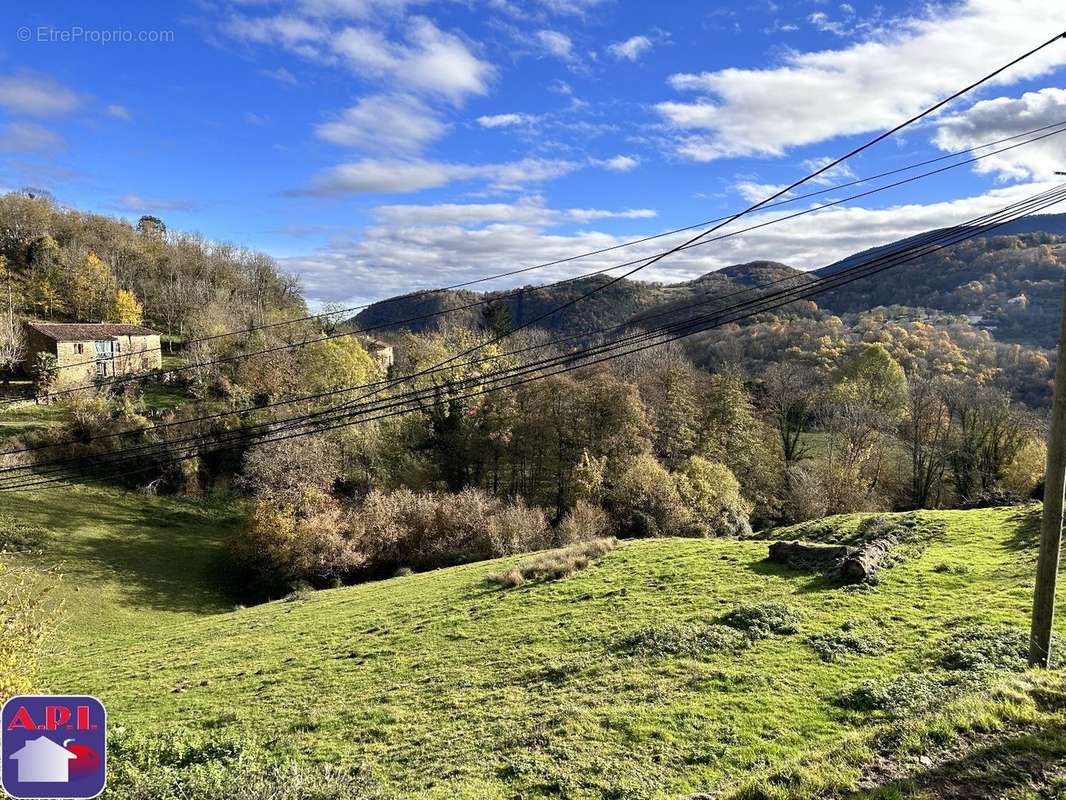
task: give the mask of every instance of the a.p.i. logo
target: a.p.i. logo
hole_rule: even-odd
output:
[[[25,695],[13,697],[5,703],[0,714],[0,783],[7,794],[14,798],[69,798],[73,799],[94,798],[103,791],[106,780],[106,712],[101,702],[92,696]]]

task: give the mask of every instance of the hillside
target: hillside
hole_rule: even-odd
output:
[[[947,317],[938,325],[945,330],[959,320],[967,320],[974,329],[988,333],[995,342],[1039,350],[1056,347],[1066,245],[1059,233],[1066,228],[1066,215],[1049,215],[1021,221],[1003,229],[1009,234],[979,237],[814,297],[816,307],[833,314],[857,314],[888,305],[904,316]],[[731,296],[754,287],[766,287],[804,273],[782,264],[762,261],[730,266],[683,283],[662,285],[623,280],[538,324],[557,334],[569,335],[616,326],[640,314],[655,313],[655,325],[668,322],[667,312],[718,296]],[[509,297],[502,293],[448,292],[402,297],[371,306],[353,319],[358,326],[389,330],[431,330],[439,324],[434,314],[488,300],[505,310],[510,325],[525,324],[608,281],[607,277],[599,276]],[[895,244],[860,252],[817,272],[828,276],[877,255]],[[472,326],[481,322],[482,306],[473,305],[448,317]],[[811,314],[811,305],[776,312],[778,316]],[[1044,227],[1050,232],[1033,232],[1034,228]]]
[[[562,581],[505,590],[487,587],[484,576],[517,559],[468,565],[234,609],[219,588],[218,547],[234,524],[227,506],[147,498],[110,490],[84,488],[3,497],[0,510],[52,528],[41,554],[22,558],[39,568],[64,563],[65,620],[43,669],[47,689],[95,693],[106,701],[118,741],[110,797],[178,796],[229,796],[178,792],[174,786],[223,774],[263,752],[255,743],[270,740],[269,754],[307,764],[325,760],[357,771],[346,791],[320,797],[457,798],[554,797],[588,798],[850,796],[903,780],[903,798],[935,782],[956,781],[980,746],[989,793],[958,796],[997,797],[1018,784],[1017,758],[1037,759],[1043,789],[1063,776],[1061,673],[1038,678],[977,669],[997,664],[1016,668],[1030,597],[1038,507],[888,516],[878,524],[858,514],[772,532],[768,537],[837,541],[887,523],[907,541],[898,562],[867,590],[846,589],[816,574],[765,562],[766,541],[663,539],[626,542],[596,565]],[[795,612],[792,624],[742,647],[743,635],[720,623],[731,610],[753,605],[774,613]]]

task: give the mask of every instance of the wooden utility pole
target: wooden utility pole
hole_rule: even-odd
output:
[[[1040,543],[1032,616],[1029,655],[1029,665],[1048,669],[1051,658],[1051,642],[1058,568],[1061,548],[1064,492],[1066,485],[1066,281],[1064,281],[1063,307],[1061,313],[1060,330],[1046,468]]]

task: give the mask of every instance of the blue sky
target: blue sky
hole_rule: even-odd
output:
[[[985,73],[1066,27],[1066,8],[1040,0],[966,0],[946,3],[862,2],[647,3],[618,0],[317,0],[91,4],[41,0],[8,13],[0,33],[0,188],[43,187],[72,207],[135,218],[152,212],[177,229],[264,250],[300,276],[311,300],[354,303],[546,261],[735,211]],[[915,231],[968,218],[1035,189],[1066,164],[1066,135],[915,185],[657,263],[647,278],[677,281],[740,260],[771,257],[806,269]],[[901,138],[885,143],[831,178],[865,175],[1066,119],[1066,40]],[[612,260],[604,256],[542,272],[544,280],[605,267]]]

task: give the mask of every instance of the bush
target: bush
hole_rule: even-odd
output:
[[[561,545],[594,539],[605,538],[610,532],[610,520],[606,512],[600,507],[583,500],[578,500],[572,510],[565,516],[556,529],[556,540]]]
[[[277,597],[302,581],[319,588],[366,577],[392,575],[401,567],[422,570],[541,549],[553,544],[553,534],[542,511],[519,502],[509,503],[472,488],[455,495],[418,493],[403,489],[389,493],[372,491],[357,508],[344,508],[334,497],[306,488],[297,503],[279,503],[263,498],[257,499],[238,534],[231,540],[230,549],[237,563],[250,573],[255,589]]]
[[[799,615],[788,606],[772,603],[766,603],[741,606],[729,612],[722,618],[722,622],[730,627],[745,631],[753,638],[765,638],[773,634],[789,635],[798,632]]]
[[[49,630],[49,623],[56,609],[47,602],[51,586],[29,572],[0,559],[0,630],[3,634],[0,638],[0,699],[27,693],[33,689],[39,649]]]
[[[230,551],[237,563],[250,573],[256,589],[271,594],[282,589],[293,588],[303,581],[320,588],[344,579],[365,563],[365,557],[346,534],[345,514],[332,497],[308,490],[296,505],[278,505],[266,499],[257,500],[237,535],[230,541]]]
[[[692,455],[682,466],[674,477],[680,497],[706,536],[744,536],[752,534],[749,519],[751,507],[741,495],[740,483],[725,465]]]
[[[522,585],[528,581],[546,581],[562,579],[586,568],[615,547],[617,541],[612,538],[604,538],[553,550],[543,553],[503,572],[488,575],[487,581],[502,588],[513,588]]]
[[[238,485],[247,490],[281,504],[296,504],[306,489],[310,488],[324,494],[330,492],[336,482],[341,476],[340,451],[332,441],[321,435],[303,437],[262,443],[254,446],[244,456],[242,473],[237,480]]]
[[[633,655],[654,657],[677,656],[695,657],[720,652],[733,652],[751,645],[749,637],[733,629],[717,625],[693,623],[665,623],[646,626],[624,637],[620,644],[621,649]]]
[[[1047,451],[1046,445],[1041,439],[1030,438],[1020,449],[1013,459],[1003,470],[1001,481],[1003,488],[1009,493],[1024,497],[1030,497],[1036,487],[1043,482],[1046,467]]]
[[[543,511],[518,501],[509,504],[480,490],[470,488],[455,495],[412,492],[403,488],[390,493],[374,491],[367,496],[361,506],[350,515],[351,537],[365,557],[368,570],[378,572],[406,566],[419,570],[486,559],[544,548],[552,544],[552,534]]]
[[[651,454],[643,454],[634,458],[613,483],[608,493],[607,502],[619,529],[632,536],[677,535],[692,518],[681,498],[674,480],[668,471]]]

